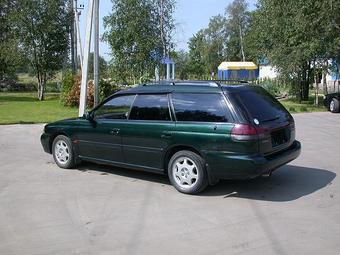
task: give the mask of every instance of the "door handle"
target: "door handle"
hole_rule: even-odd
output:
[[[110,134],[114,135],[118,135],[120,131],[120,129],[116,128],[114,130],[113,128],[110,132]]]
[[[161,136],[161,138],[170,138],[172,135],[172,133],[168,132],[163,132]]]

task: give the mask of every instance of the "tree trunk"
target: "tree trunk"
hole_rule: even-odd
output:
[[[314,70],[314,79],[316,91],[315,92],[315,106],[317,106],[318,108],[319,104],[319,91],[318,76],[316,70]]]
[[[304,101],[308,101],[309,97],[309,90],[310,72],[310,63],[305,63],[307,64],[303,67],[301,75],[302,76],[301,79],[300,83],[301,89],[301,100]]]
[[[244,51],[243,38],[243,34],[241,24],[239,24],[240,41],[241,51],[242,57],[242,61],[245,62],[245,55]]]
[[[38,98],[41,102],[42,101],[44,100],[44,96],[46,80],[46,74],[39,74],[38,77]]]
[[[328,94],[327,80],[326,79],[328,67],[328,61],[326,61],[328,60],[324,61],[322,71],[322,79],[323,91],[324,95]]]

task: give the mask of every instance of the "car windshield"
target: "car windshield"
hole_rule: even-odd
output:
[[[272,121],[285,117],[287,117],[287,110],[283,107],[281,103],[272,96],[264,89],[260,87],[252,87],[254,88],[233,93],[233,98],[237,101],[242,105],[243,105],[245,109],[253,120],[257,120],[261,123],[265,122]]]

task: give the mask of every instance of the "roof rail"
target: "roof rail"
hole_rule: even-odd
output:
[[[233,79],[230,79],[226,80],[212,80],[219,83],[247,83],[248,85],[249,81],[245,80]]]
[[[199,85],[216,86],[220,86],[220,84],[218,82],[210,80],[175,80],[171,81],[165,80],[163,80],[153,84],[160,85],[173,85],[171,86],[180,85]]]
[[[156,85],[168,85],[172,86],[181,85],[196,85],[194,84],[201,85],[216,86],[220,87],[222,83],[223,84],[236,83],[238,84],[243,83],[249,83],[248,81],[244,80],[170,80],[161,80],[161,81],[149,83],[145,83],[141,85],[143,86]]]

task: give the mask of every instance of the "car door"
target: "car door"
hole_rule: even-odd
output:
[[[96,109],[92,112],[93,120],[89,120],[88,124],[79,130],[78,136],[79,144],[79,153],[81,158],[98,161],[102,161],[110,163],[123,163],[124,159],[122,153],[121,136],[120,131],[122,126],[125,123],[133,101],[136,95],[119,95],[109,100]]]
[[[163,164],[162,155],[171,143],[171,138],[175,125],[172,119],[169,104],[169,99],[167,94],[141,94],[136,97],[131,110],[128,121],[124,123],[124,126],[121,131],[122,138],[123,152],[126,164],[138,168],[142,168],[151,171],[163,171]]]

